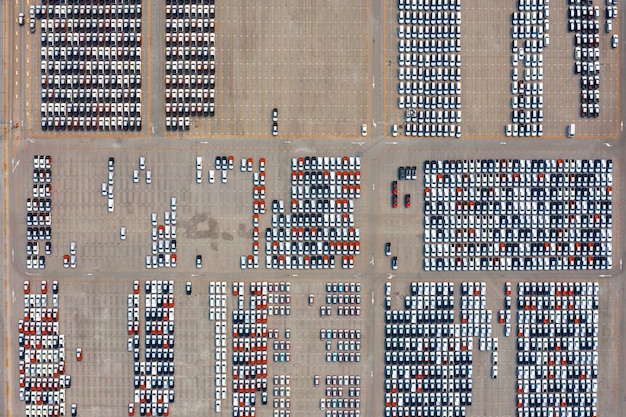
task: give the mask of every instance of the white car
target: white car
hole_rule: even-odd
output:
[[[122,240],[126,240],[126,228],[125,226],[121,226],[120,231],[120,239]]]
[[[619,39],[617,34],[613,34],[611,38],[611,44],[613,48],[616,48],[618,45]]]
[[[396,124],[395,123],[392,127],[392,135],[393,137],[397,137],[398,135],[398,125]]]
[[[367,126],[366,124],[362,124],[362,129],[361,133],[363,137],[367,136]]]
[[[209,170],[208,181],[209,183],[213,184],[215,181],[215,174],[214,170]]]

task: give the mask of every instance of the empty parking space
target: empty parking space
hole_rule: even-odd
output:
[[[367,51],[367,5],[361,2],[350,1],[337,5],[325,1],[308,4],[274,1],[255,3],[236,1],[223,5],[216,13],[216,116],[207,120],[196,120],[192,130],[212,135],[270,136],[272,127],[271,114],[273,108],[278,108],[280,114],[278,124],[279,137],[317,136],[330,137],[355,136],[360,135],[360,127],[368,118],[367,76],[369,59]]]

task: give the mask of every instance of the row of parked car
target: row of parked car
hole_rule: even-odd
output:
[[[360,157],[329,157],[308,156],[292,158],[291,183],[291,214],[285,214],[285,200],[272,200],[272,227],[266,229],[266,268],[291,269],[318,269],[335,267],[335,254],[342,255],[341,266],[348,269],[354,267],[354,255],[360,254],[360,228],[355,227],[354,214],[355,199],[360,198],[361,166]],[[242,256],[242,264],[257,265],[258,243],[258,213],[264,213],[264,203],[259,211],[255,209],[253,220],[253,254],[247,263]],[[264,195],[264,186],[259,192]]]
[[[215,347],[214,351],[215,363],[215,389],[216,411],[221,411],[221,400],[227,400],[226,373],[227,347],[226,346],[226,324],[227,316],[226,311],[227,307],[226,298],[226,282],[221,282],[211,281],[208,286],[209,300],[209,321],[215,322]],[[190,282],[189,287],[188,295],[191,294]]]
[[[260,393],[260,403],[265,406],[268,402],[267,377],[267,338],[277,339],[280,334],[276,331],[268,332],[267,327],[268,313],[275,306],[268,306],[268,294],[277,299],[281,297],[290,297],[290,282],[250,282],[248,294],[250,295],[249,309],[245,309],[246,293],[244,282],[234,282],[232,288],[233,295],[238,297],[238,310],[233,312],[233,322],[238,324],[233,326],[232,338],[234,346],[239,353],[233,359],[233,363],[238,366],[233,366],[233,396],[234,404],[239,406],[233,408],[233,416],[255,416],[257,399],[257,393]],[[290,348],[290,343],[291,330],[285,329],[285,340],[274,340],[273,345],[274,349],[279,351],[273,352],[273,362],[289,362],[291,357]],[[274,385],[287,385],[280,388],[274,387],[274,396],[289,397],[290,387],[283,374],[279,380],[279,376],[274,376]],[[274,399],[274,412],[279,414],[279,409],[288,408],[284,405],[289,399]],[[218,411],[219,405],[215,404]],[[284,310],[284,306],[279,306]]]
[[[209,321],[214,322],[214,327],[216,344],[214,353],[215,355],[215,407],[216,411],[221,411],[221,400],[226,400],[227,356],[226,351],[226,344],[218,343],[218,341],[226,338],[227,315],[226,313],[227,309],[226,282],[216,282],[214,281],[209,283],[208,291],[209,295],[209,304],[210,309],[209,316]],[[233,338],[233,350],[238,352],[238,338]],[[247,340],[247,347],[250,348],[250,340]],[[252,350],[257,349],[256,344]],[[235,372],[236,366],[232,370]],[[242,378],[244,373],[242,371]],[[244,344],[242,339],[242,345]]]
[[[461,137],[461,128],[456,119],[426,121],[422,119],[418,121],[416,108],[421,114],[425,108],[427,113],[435,112],[439,109],[460,109],[461,104],[460,65],[461,67],[460,42],[461,14],[459,2],[454,1],[438,3],[420,0],[414,2],[410,1],[398,3],[399,70],[398,75],[399,109],[405,109],[404,136],[414,136]],[[398,128],[395,124],[392,131],[393,136],[398,135]],[[413,80],[413,83],[407,81],[406,86],[404,80]]]
[[[41,294],[33,294],[30,281],[26,280],[23,285],[24,299],[24,314],[18,325],[19,332],[18,337],[19,346],[18,350],[19,364],[19,399],[25,402],[25,413],[26,417],[59,416],[66,415],[66,389],[71,388],[71,376],[65,374],[66,351],[65,336],[59,333],[58,323],[59,315],[59,281],[53,281],[50,288],[47,280],[41,281]],[[71,404],[67,411],[70,416],[77,416],[77,404]],[[78,361],[82,361],[82,349],[78,347],[76,355]],[[49,294],[52,298],[52,308],[48,307],[47,301]]]
[[[540,414],[547,406],[555,414],[589,416],[597,415],[598,370],[599,282],[539,282],[531,281],[517,284],[517,355],[516,366],[518,415],[524,417]]]
[[[136,411],[141,415],[153,415],[164,416],[169,415],[169,405],[175,401],[174,384],[174,328],[175,290],[174,281],[154,280],[144,282],[145,303],[143,307],[144,313],[140,315],[140,301],[141,285],[140,281],[133,281],[133,292],[128,295],[127,315],[128,323],[128,351],[133,353],[134,385],[134,401],[128,404],[128,410],[129,416],[134,416]],[[144,318],[144,354],[142,359],[140,352],[141,346],[141,336],[140,321]]]
[[[215,64],[216,60],[215,37],[215,4],[193,4],[173,2],[166,4],[166,32],[165,36],[166,76],[165,84],[166,96],[165,121],[167,131],[190,130],[190,118],[200,116],[215,116]]]
[[[33,155],[33,177],[32,198],[27,198],[26,209],[26,223],[27,227],[26,234],[27,241],[26,250],[26,269],[45,269],[46,255],[51,255],[52,248],[51,207],[51,192],[52,188],[51,179],[51,167],[52,159],[50,155]],[[43,247],[40,249],[40,240]]]
[[[512,123],[505,126],[505,136],[543,136],[543,116],[534,118],[520,117],[539,109],[542,114],[543,102],[543,50],[550,45],[549,26],[550,9],[548,4],[542,1],[534,6],[527,7],[525,1],[519,1],[518,10],[512,13],[512,29],[512,70],[511,91],[513,95],[511,103],[512,111]],[[520,77],[520,71],[517,66],[521,63],[522,77]]]
[[[424,240],[425,270],[474,270],[484,268],[488,270],[559,269],[600,269],[612,267],[612,160],[547,160],[425,161],[424,166]]]
[[[164,211],[164,224],[159,224],[157,212],[153,212],[151,216],[151,223],[153,231],[152,236],[152,242],[151,255],[146,255],[146,259],[145,264],[147,269],[164,267],[167,268],[175,268],[177,265],[177,233],[176,229],[177,217],[175,210]]]
[[[469,160],[425,160],[423,166],[425,174],[437,174],[512,173],[516,174],[525,173],[559,173],[568,174],[609,173],[613,172],[613,159],[487,159],[475,160],[471,159]],[[442,178],[446,179],[442,174]]]
[[[141,4],[137,3],[118,5],[46,5],[34,7],[34,14],[40,21],[41,31],[41,70],[42,102],[47,105],[41,107],[41,130],[139,131],[142,127],[141,110],[141,45],[142,41]],[[95,103],[126,104],[124,108],[115,107],[109,110],[99,107]],[[130,104],[134,107],[131,113]]]
[[[435,415],[466,416],[467,406],[472,406],[473,372],[473,338],[468,335],[467,330],[470,326],[466,323],[453,324],[454,310],[454,284],[450,282],[411,282],[409,296],[405,296],[405,310],[385,310],[385,359],[384,402],[385,416],[402,415]],[[485,283],[470,283],[464,282],[461,289],[464,297],[484,297]],[[392,297],[392,285],[389,281],[385,286],[384,294],[388,298]],[[432,313],[434,320],[425,319],[424,312]],[[461,328],[465,329],[465,337],[461,336]]]
[[[600,31],[600,7],[589,5],[570,5],[568,8],[568,28],[570,32],[575,32],[576,35],[583,34],[587,36],[591,35],[595,38]],[[589,45],[583,42],[583,45],[575,47],[574,57],[575,61],[574,72],[583,76],[599,76],[600,68],[600,55],[599,48],[595,45]],[[599,90],[595,89],[591,90],[581,85],[581,98],[580,117],[599,117]],[[591,98],[589,91],[593,91]],[[594,91],[598,91],[597,97]]]

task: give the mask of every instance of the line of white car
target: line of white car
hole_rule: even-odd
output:
[[[139,310],[139,297],[141,290],[140,281],[133,281],[133,294],[128,294],[128,336],[128,349],[133,355],[134,383],[134,402],[128,403],[128,414],[133,416],[137,407],[140,415],[152,414],[161,416],[168,414],[170,405],[175,401],[174,382],[174,281],[153,280],[144,282],[145,296],[144,319],[145,317],[144,361],[141,360],[139,322],[141,318]]]
[[[24,314],[18,325],[19,332],[18,339],[19,345],[18,352],[20,372],[19,377],[19,400],[25,402],[25,415],[29,417],[36,417],[52,415],[64,415],[66,407],[66,389],[71,387],[71,377],[65,374],[65,340],[64,335],[59,333],[58,323],[59,303],[59,281],[52,281],[52,308],[47,306],[48,288],[47,281],[41,281],[41,294],[32,294],[30,281],[24,281]],[[73,403],[70,408],[71,415],[76,415],[77,406]]]
[[[455,284],[450,282],[411,282],[410,287],[410,294],[405,297],[404,310],[385,310],[385,349],[384,370],[385,374],[384,387],[385,415],[390,417],[397,413],[406,412],[417,415],[435,415],[466,416],[467,407],[473,404],[473,337],[467,331],[474,326],[464,323],[454,325],[454,296]],[[466,297],[482,297],[484,284],[463,282]],[[489,339],[490,348],[497,350],[497,339],[484,337],[485,349]],[[391,283],[385,283],[385,296],[390,297],[392,293]],[[446,322],[437,318],[447,316]],[[468,292],[469,284],[472,284],[472,292]],[[474,284],[479,293],[474,293]],[[423,308],[417,307],[420,302]],[[422,303],[428,303],[428,307]]]
[[[215,5],[167,4],[165,9],[166,17],[165,53],[166,59],[166,82],[165,89],[166,95],[165,124],[168,131],[189,130],[191,117],[198,116],[215,116],[215,68],[216,58],[215,35]]]
[[[454,270],[507,270],[612,269],[612,228],[613,224],[612,205],[613,188],[612,160],[560,160],[507,160],[425,161],[424,166],[424,268],[429,271]]]
[[[399,96],[398,105],[400,109],[405,109],[404,136],[416,136],[461,137],[461,127],[455,119],[430,123],[417,119],[417,110],[427,109],[427,113],[445,109],[461,109],[460,93],[461,89],[460,77],[461,57],[460,52],[461,22],[460,1],[443,1],[438,3],[420,0],[398,2],[398,36],[399,40],[398,47],[399,55],[398,60]],[[392,136],[397,136],[399,128],[396,123],[392,128]]]
[[[42,130],[61,130],[140,131],[142,127],[141,108],[141,5],[95,6],[87,5],[50,5],[36,6],[31,15],[31,31],[34,31],[34,16],[41,20],[41,83],[42,89],[41,124]],[[92,98],[99,100],[99,105],[91,105]]]
[[[511,100],[512,114],[512,123],[505,126],[505,136],[543,136],[543,50],[550,45],[549,28],[549,20],[550,10],[548,2],[541,0],[520,0],[518,4],[518,10],[512,14],[512,54],[511,92],[513,96]],[[518,67],[521,61],[522,67],[522,75]]]

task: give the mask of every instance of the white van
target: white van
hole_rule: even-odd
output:
[[[567,133],[570,138],[575,136],[575,124],[570,124],[568,127],[568,133]]]

